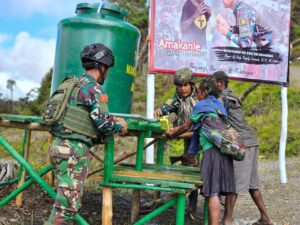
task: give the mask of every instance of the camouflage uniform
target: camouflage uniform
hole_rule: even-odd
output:
[[[50,157],[54,172],[58,181],[57,190],[57,196],[49,219],[46,224],[68,224],[68,221],[73,220],[75,215],[78,211],[80,209],[83,186],[88,173],[88,162],[90,157],[89,148],[93,146],[95,142],[90,138],[81,134],[76,133],[64,127],[61,124],[51,128],[50,132],[55,136],[55,138],[49,150]],[[122,130],[122,126],[118,123],[113,122],[113,116],[107,113],[108,112],[107,105],[108,100],[107,95],[103,94],[101,87],[92,76],[85,74],[80,77],[78,84],[82,86],[77,96],[72,93],[70,98],[68,104],[72,106],[76,105],[76,104],[89,109],[90,115],[99,134],[111,135]]]
[[[272,33],[271,26],[270,22],[262,17],[262,13],[259,13],[249,5],[240,0],[236,4],[233,11],[236,21],[236,26],[231,27],[231,31],[229,31],[226,35],[227,38],[232,41],[240,47],[243,48],[250,48],[253,42],[255,43],[257,48],[264,48],[268,47],[271,43],[272,39]]]
[[[191,95],[187,97],[184,97],[180,96],[177,92],[173,97],[173,98],[166,101],[166,103],[161,106],[160,109],[161,110],[163,115],[167,115],[171,113],[175,113],[177,115],[177,119],[175,124],[173,125],[176,126],[180,126],[184,124],[186,122],[190,115],[194,106],[198,101],[197,97],[197,93],[194,87],[191,94]],[[188,150],[190,143],[191,139],[190,138],[186,138],[185,140],[184,138],[184,152],[185,154]]]
[[[172,99],[167,100],[165,104],[164,104],[159,108],[164,116],[174,112],[177,116],[177,120],[174,126],[180,126],[184,124],[188,120],[194,106],[198,101],[196,89],[197,88],[193,87],[192,92],[189,96],[183,97],[178,93],[175,94]],[[196,166],[196,161],[194,156],[187,154],[190,147],[191,142],[192,138],[184,138],[184,154],[180,156],[170,157],[171,164],[177,161],[182,161],[182,165],[189,166]],[[188,83],[195,83],[195,77],[190,75],[192,71],[186,68],[182,68],[176,72],[174,79],[174,83],[176,86],[181,84]],[[196,212],[198,195],[198,190],[195,190],[190,193],[188,197],[189,199],[188,213],[194,220],[194,213]]]

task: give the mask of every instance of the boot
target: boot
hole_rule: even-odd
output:
[[[187,166],[196,167],[198,162],[197,161],[195,158],[195,155],[188,153],[186,153],[182,155],[182,164],[183,166]]]
[[[170,159],[169,157],[171,164],[175,164],[175,163],[180,161],[181,163],[182,161],[182,155],[180,156],[170,156]]]

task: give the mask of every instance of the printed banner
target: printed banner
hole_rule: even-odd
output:
[[[180,68],[187,67],[191,69],[199,76],[207,76],[219,70],[225,71],[231,78],[240,80],[287,85],[288,81],[290,5],[290,0],[178,0],[152,0],[151,7],[150,73],[173,73]]]

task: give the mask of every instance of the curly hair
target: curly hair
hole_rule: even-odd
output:
[[[207,95],[211,95],[217,97],[218,97],[219,94],[218,91],[215,80],[211,78],[207,77],[207,78],[202,79],[199,85],[199,91],[204,92],[208,93],[207,94]]]

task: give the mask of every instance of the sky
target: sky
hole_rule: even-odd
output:
[[[41,80],[53,65],[54,61],[57,32],[57,26],[60,20],[70,17],[75,16],[76,5],[83,2],[96,3],[101,1],[90,0],[88,1],[82,0],[1,0],[0,3],[0,92],[4,97],[9,98],[10,92],[6,87],[8,78],[16,81],[16,85],[14,88],[14,95],[13,99],[16,100],[21,97],[26,97],[26,95],[31,89],[40,87]]]

